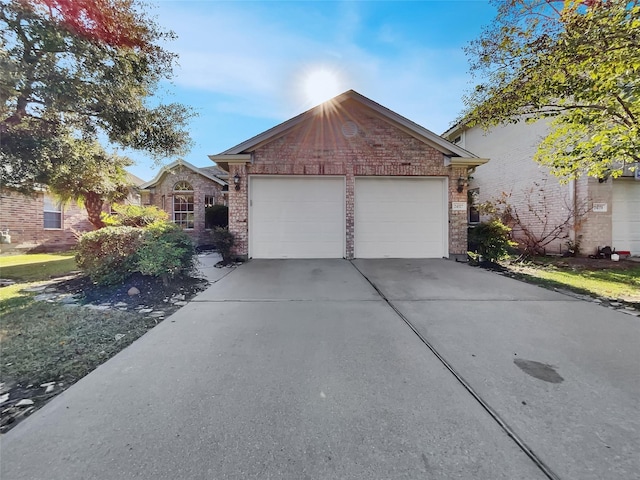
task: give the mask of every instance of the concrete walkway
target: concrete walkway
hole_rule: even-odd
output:
[[[359,261],[354,263],[376,288],[350,263],[342,260],[293,260],[285,261],[253,261],[237,269],[210,271],[220,279],[185,307],[2,437],[1,478],[141,479],[319,479],[429,478],[434,479],[549,479],[401,319],[404,314],[445,356],[560,478],[635,478],[640,468],[630,453],[638,450],[638,413],[637,350],[629,349],[640,337],[633,318],[448,261]],[[556,384],[534,378],[512,363],[514,355],[554,365],[564,380]]]

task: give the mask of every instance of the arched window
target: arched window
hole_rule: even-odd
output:
[[[173,189],[174,193],[173,200],[173,222],[185,229],[194,229],[194,198],[192,185],[185,181],[180,181],[175,184]]]

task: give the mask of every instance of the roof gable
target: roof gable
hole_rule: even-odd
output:
[[[160,182],[164,175],[168,173],[173,169],[179,166],[185,167],[202,176],[212,181],[221,185],[228,185],[225,181],[215,176],[210,167],[200,168],[196,167],[188,162],[180,159],[162,167],[160,171],[153,180],[142,184],[138,187],[141,189],[145,189],[150,188],[156,185]]]
[[[315,116],[323,114],[327,108],[336,108],[345,101],[352,100],[366,107],[379,117],[400,129],[437,149],[445,155],[454,157],[477,158],[477,156],[451,143],[442,137],[362,95],[353,90],[349,90],[301,114],[243,142],[215,156],[209,156],[212,160],[217,161],[224,156],[239,155],[249,153],[255,150],[260,146],[272,141],[284,135],[303,122]]]

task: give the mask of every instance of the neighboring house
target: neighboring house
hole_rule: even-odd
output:
[[[229,173],[229,228],[235,235],[235,254],[242,257],[261,258],[417,258],[466,257],[467,235],[466,179],[468,170],[486,162],[469,152],[354,91],[350,90],[237,146],[210,158]]]
[[[177,160],[163,167],[154,179],[139,186],[143,205],[154,205],[168,213],[171,221],[183,227],[197,245],[210,245],[212,241],[210,228],[205,222],[205,209],[210,206],[217,205],[226,205],[227,184],[225,180],[228,174],[215,166],[199,168],[183,160]]]
[[[72,201],[66,204],[61,203],[44,189],[35,192],[29,196],[17,192],[9,188],[3,187],[0,191],[0,230],[3,239],[0,245],[0,251],[4,252],[12,250],[35,251],[59,251],[71,249],[77,242],[78,235],[95,229],[88,220],[85,208]],[[139,195],[132,189],[125,203],[139,203]],[[127,179],[133,186],[142,183],[141,179],[128,173]]]
[[[547,121],[542,120],[534,123],[522,122],[498,126],[486,132],[480,127],[466,128],[459,124],[442,135],[463,148],[471,150],[484,157],[490,157],[492,162],[477,169],[472,176],[470,187],[478,203],[495,200],[505,193],[511,206],[518,212],[523,224],[538,237],[545,236],[553,228],[567,221],[567,228],[560,237],[546,246],[546,253],[562,253],[568,250],[567,241],[579,242],[581,255],[596,254],[598,247],[609,246],[619,251],[628,251],[633,255],[640,256],[640,181],[634,180],[634,175],[627,167],[623,177],[600,179],[583,177],[564,185],[544,167],[534,161],[533,157],[541,140],[548,134]],[[525,232],[515,226],[513,233],[515,239],[522,239]]]

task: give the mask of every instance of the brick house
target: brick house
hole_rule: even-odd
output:
[[[3,234],[4,239],[0,247],[2,253],[13,250],[36,251],[61,251],[71,249],[76,243],[78,234],[94,229],[88,220],[86,210],[73,202],[63,205],[45,191],[37,192],[32,196],[26,196],[10,189],[3,188],[0,194],[0,230]]]
[[[214,205],[227,205],[227,184],[225,180],[228,174],[215,166],[199,168],[183,160],[177,160],[163,167],[154,179],[140,185],[141,200],[143,205],[153,205],[169,213],[169,220],[181,226],[190,236],[196,245],[211,245],[211,231],[205,223],[205,208]]]
[[[73,201],[63,204],[44,189],[39,190],[28,196],[17,192],[9,188],[3,187],[0,191],[0,230],[3,240],[0,246],[0,251],[5,252],[14,250],[31,251],[61,251],[68,250],[74,247],[80,234],[94,229],[93,225],[88,221],[86,209]],[[125,202],[130,203],[139,203],[139,196],[133,188]],[[128,172],[127,179],[132,186],[141,184],[142,180]],[[104,210],[109,210],[107,205]]]
[[[538,237],[546,235],[553,227],[569,220],[566,231],[557,239],[546,246],[546,253],[559,253],[567,251],[567,241],[580,241],[580,252],[585,255],[596,253],[598,247],[609,246],[619,251],[627,251],[634,255],[640,255],[640,181],[634,180],[634,173],[627,167],[622,177],[601,179],[582,177],[564,185],[544,167],[535,162],[533,158],[539,143],[548,134],[548,121],[542,120],[534,123],[522,122],[498,126],[486,132],[480,127],[467,128],[458,124],[442,135],[461,147],[491,158],[491,162],[477,169],[470,183],[470,188],[479,203],[498,198],[503,191],[509,195],[508,201],[519,213],[523,224]],[[515,239],[522,238],[525,232],[515,227],[513,233]]]
[[[247,258],[433,258],[466,256],[467,238],[466,178],[469,170],[486,162],[469,152],[354,91],[350,90],[310,110],[211,158],[229,174],[229,228],[236,236],[235,255]]]

